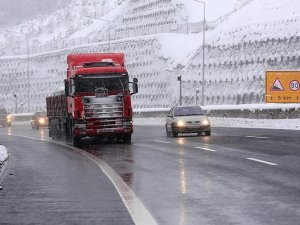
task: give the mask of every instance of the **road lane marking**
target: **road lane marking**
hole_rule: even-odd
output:
[[[258,159],[254,158],[248,158],[246,159],[250,160],[262,163],[269,165],[270,165],[274,166],[279,165],[271,162],[270,162]]]
[[[215,152],[216,150],[211,149],[203,147],[194,147],[197,149],[201,149],[202,150]]]
[[[12,136],[19,137],[51,143],[74,150],[80,154],[86,157],[96,164],[101,170],[109,179],[112,183],[116,189],[123,202],[129,213],[135,225],[158,225],[158,224],[152,215],[147,209],[139,198],[127,184],[123,180],[112,167],[111,167],[102,160],[91,154],[85,151],[75,147],[66,144],[51,140],[45,140],[28,136],[18,135],[9,135]]]
[[[156,140],[154,142],[158,143],[171,144],[171,142],[164,141]]]
[[[270,137],[266,137],[252,136],[247,136],[245,137],[250,138],[263,139],[268,139]]]

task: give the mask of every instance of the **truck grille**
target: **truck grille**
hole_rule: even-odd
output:
[[[86,97],[83,99],[84,105],[84,110],[85,118],[87,121],[87,128],[93,129],[98,128],[96,129],[103,128],[119,128],[123,127],[123,101],[117,101],[117,97],[115,96],[109,96],[107,97],[99,97],[101,98],[93,97]]]

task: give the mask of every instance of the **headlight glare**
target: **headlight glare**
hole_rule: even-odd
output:
[[[210,123],[208,119],[204,119],[202,122],[203,125],[209,125]]]
[[[38,120],[40,124],[44,124],[45,122],[45,118],[41,118]]]
[[[177,124],[177,126],[181,127],[185,126],[185,122],[183,121],[178,121]]]

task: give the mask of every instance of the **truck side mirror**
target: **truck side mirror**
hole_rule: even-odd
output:
[[[138,79],[137,78],[133,78],[133,82],[132,85],[133,91],[132,95],[138,93],[138,86],[137,82],[138,84]]]
[[[69,81],[68,80],[64,80],[65,86],[65,95],[68,96],[69,96]]]

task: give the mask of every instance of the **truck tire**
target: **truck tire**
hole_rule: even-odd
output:
[[[131,134],[127,134],[123,136],[123,142],[127,144],[131,143]]]
[[[71,144],[75,147],[80,147],[81,145],[81,138],[77,137],[75,137],[73,136],[71,140]]]

